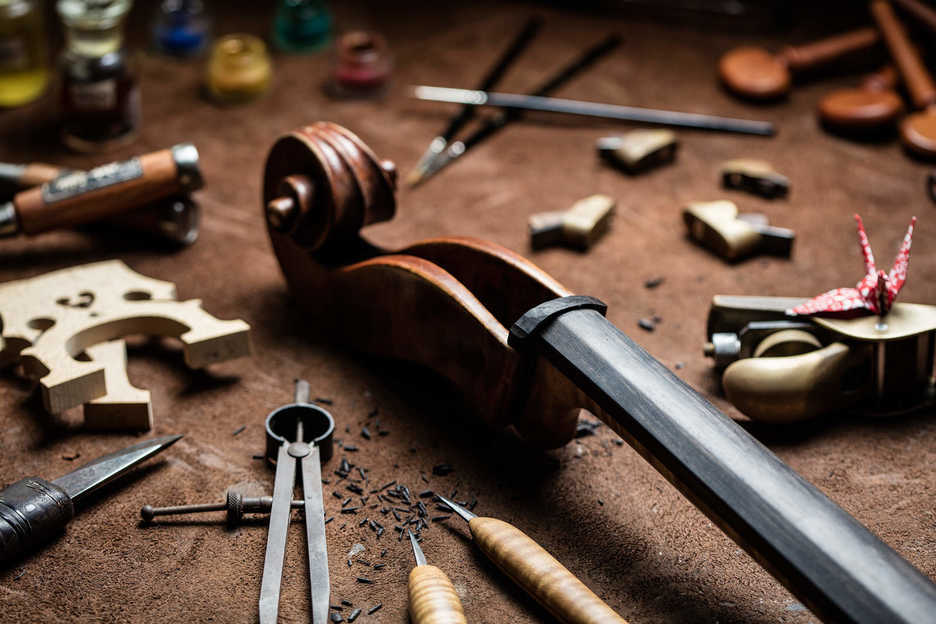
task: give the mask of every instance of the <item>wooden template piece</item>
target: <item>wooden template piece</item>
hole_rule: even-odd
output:
[[[145,398],[126,379],[125,354],[123,345],[100,345],[128,335],[141,334],[179,337],[183,345],[185,362],[189,367],[197,368],[249,354],[249,325],[241,320],[222,321],[203,311],[199,300],[177,301],[174,284],[139,275],[117,259],[74,267],[0,285],[0,319],[4,341],[0,361],[9,362],[19,359],[27,376],[39,379],[45,408],[54,414],[96,399],[103,399],[91,409],[93,426],[101,426],[103,421],[115,425],[123,419],[120,405],[137,405]],[[139,424],[144,420],[140,414],[130,415],[130,421]],[[93,358],[85,362],[75,358],[83,352]],[[114,384],[114,394],[110,394],[108,384]],[[130,424],[124,421],[119,427],[127,428]]]

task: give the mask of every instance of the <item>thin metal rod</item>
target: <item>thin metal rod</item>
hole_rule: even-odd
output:
[[[326,544],[321,476],[320,455],[318,447],[312,445],[310,454],[299,460],[303,489],[303,499],[305,506],[305,524],[312,610],[314,624],[326,624],[329,614],[330,585]]]
[[[776,134],[772,122],[723,117],[719,116],[635,107],[557,98],[551,98],[517,94],[427,86],[416,86],[414,90],[414,97],[422,100],[448,102],[524,110],[531,110],[560,113],[679,127],[766,136]]]
[[[291,509],[292,490],[295,484],[296,461],[288,452],[289,442],[284,442],[279,448],[274,482],[273,501],[270,518],[259,603],[259,617],[261,624],[275,624],[277,619],[285,549]]]
[[[409,536],[413,550],[417,566],[422,566],[427,565],[427,561],[423,552],[415,536],[410,529],[406,529]]]
[[[298,379],[295,382],[295,389],[294,402],[301,404],[309,403],[310,389],[308,382],[306,380]],[[301,441],[301,437],[297,437],[297,441]]]

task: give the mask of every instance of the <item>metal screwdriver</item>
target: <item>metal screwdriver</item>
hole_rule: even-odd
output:
[[[145,505],[140,512],[141,518],[146,522],[151,522],[157,516],[190,514],[220,511],[226,511],[226,518],[229,525],[234,526],[240,523],[246,513],[270,513],[272,506],[272,496],[246,497],[240,492],[229,489],[224,501],[216,503],[193,504],[176,506],[156,507]],[[294,500],[290,503],[292,508],[305,508],[302,500]]]
[[[480,517],[440,495],[435,496],[467,521],[473,538],[483,553],[502,571],[559,620],[567,624],[628,624],[624,620],[549,553],[516,527],[495,518]]]
[[[408,582],[409,608],[413,624],[467,624],[463,609],[454,587],[447,575],[441,569],[428,564],[415,536],[411,531],[407,529],[417,565],[411,571]]]
[[[139,463],[159,453],[180,439],[182,435],[171,435],[151,439],[99,458],[53,481],[48,481],[39,477],[28,477],[17,481],[0,492],[0,563],[5,563],[61,533],[75,514],[75,504],[80,502],[93,492],[123,475]]]

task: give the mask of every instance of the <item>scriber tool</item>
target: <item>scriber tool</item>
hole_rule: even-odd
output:
[[[495,115],[486,119],[479,128],[463,140],[454,141],[448,147],[429,163],[422,176],[414,184],[423,181],[466,153],[473,147],[495,133],[508,124],[522,117],[522,110],[504,110]],[[578,57],[535,90],[530,95],[539,97],[546,96],[617,47],[622,40],[618,35],[610,35]]]
[[[271,624],[277,621],[286,542],[297,470],[301,475],[312,609],[313,624],[325,624],[328,618],[330,586],[326,546],[320,463],[331,458],[334,421],[327,411],[309,402],[309,387],[307,382],[297,379],[295,387],[295,402],[273,410],[266,419],[266,458],[276,465],[269,527],[259,603],[260,624]]]
[[[510,524],[495,518],[480,517],[449,499],[437,494],[437,498],[468,523],[472,536],[482,552],[502,571],[559,620],[567,624],[628,624],[624,620],[549,553],[524,533]]]
[[[96,459],[51,482],[39,477],[26,477],[0,491],[0,562],[5,563],[61,533],[75,514],[75,506],[97,490],[125,474],[139,463],[161,452],[180,439],[182,435],[171,435],[150,439]]]
[[[239,524],[244,518],[244,514],[270,514],[273,500],[271,496],[247,497],[238,491],[231,489],[226,492],[225,500],[217,503],[207,503],[160,507],[145,505],[140,512],[141,518],[146,522],[151,522],[159,516],[197,514],[210,512],[225,511],[227,523],[232,526]],[[292,508],[303,509],[304,505],[303,500],[294,500],[290,503]]]
[[[432,161],[445,150],[452,138],[474,117],[475,109],[472,105],[466,104],[452,117],[444,131],[439,135],[434,137],[426,151],[408,178],[409,184],[417,184],[429,168]],[[542,24],[542,19],[534,17],[527,21],[523,28],[488,73],[479,84],[478,89],[487,90],[493,88],[503,75],[538,32]]]
[[[407,530],[413,548],[416,565],[410,573],[408,583],[409,609],[413,624],[467,624],[462,606],[454,587],[446,574],[439,568],[428,564],[416,538],[411,530]]]

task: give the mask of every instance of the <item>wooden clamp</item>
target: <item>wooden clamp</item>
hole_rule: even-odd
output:
[[[768,225],[767,218],[759,214],[739,214],[737,207],[733,202],[726,200],[689,203],[683,210],[683,217],[691,239],[729,261],[736,261],[757,253],[765,253],[788,257],[792,251],[792,247],[795,235],[792,230]]]
[[[537,249],[556,244],[564,244],[583,251],[587,249],[608,230],[616,204],[614,199],[606,195],[592,195],[576,202],[572,207],[565,211],[537,213],[530,216],[529,221],[531,248]]]
[[[0,284],[0,323],[3,339],[0,345],[0,363],[21,363],[24,374],[39,380],[45,409],[54,414],[84,404],[85,427],[96,429],[149,430],[152,426],[152,409],[149,392],[133,387],[126,375],[126,352],[122,337],[134,334],[174,336],[181,340],[186,364],[194,369],[249,354],[249,325],[241,320],[220,321],[203,310],[199,300],[177,301],[174,284],[140,275],[117,259],[59,270],[33,278]]]

